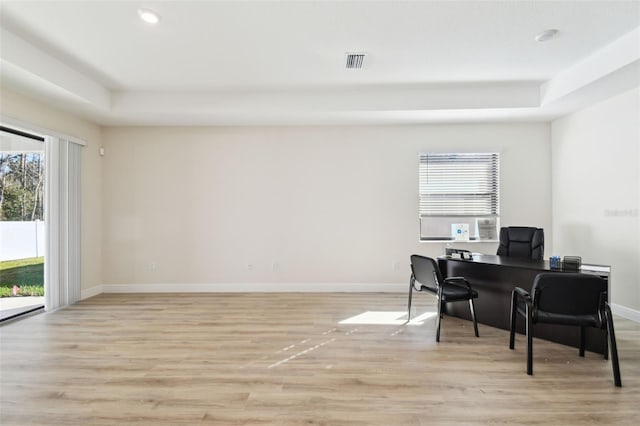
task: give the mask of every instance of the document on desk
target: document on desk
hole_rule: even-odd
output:
[[[599,272],[603,272],[610,273],[610,266],[593,265],[583,264],[581,266],[581,270],[588,271]]]

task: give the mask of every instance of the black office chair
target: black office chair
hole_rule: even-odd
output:
[[[539,260],[543,259],[544,251],[544,230],[539,228],[531,227],[502,227],[500,233],[499,246],[497,251],[497,255],[513,257],[526,258],[534,260]]]
[[[605,330],[605,349],[604,358],[608,360],[607,336],[610,343],[614,381],[616,386],[621,387],[621,380],[612,314],[607,301],[607,283],[599,276],[577,273],[546,272],[538,274],[534,281],[531,294],[519,287],[515,288],[512,293],[509,348],[514,350],[516,318],[517,314],[522,315],[526,320],[527,354],[527,374],[532,375],[533,370],[532,351],[532,325],[538,323],[567,325],[580,327],[580,344],[579,355],[584,357],[585,347],[585,327],[595,327]]]
[[[478,298],[478,293],[472,289],[469,283],[463,277],[452,277],[443,279],[435,259],[418,255],[411,255],[411,261],[412,276],[411,274],[408,302],[408,321],[410,320],[411,312],[412,293],[414,289],[417,291],[426,291],[436,295],[438,299],[436,327],[436,341],[439,342],[440,336],[440,325],[442,314],[442,307],[444,303],[469,300],[471,315],[474,324],[475,336],[479,337],[473,299]],[[415,286],[417,282],[420,286]]]

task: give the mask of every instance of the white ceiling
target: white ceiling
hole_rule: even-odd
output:
[[[402,123],[503,120],[548,120],[640,84],[640,1],[193,1],[1,1],[0,6],[0,71],[3,86],[46,101],[104,125],[329,124]],[[345,52],[367,52],[363,69],[345,70]],[[160,13],[161,23],[153,27],[138,19],[137,9],[143,5]],[[559,30],[558,37],[542,44],[533,40],[537,33],[550,27]]]

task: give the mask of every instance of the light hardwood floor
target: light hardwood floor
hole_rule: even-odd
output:
[[[103,294],[53,313],[42,314],[0,327],[1,358],[0,419],[1,425],[112,425],[137,424],[160,425],[297,425],[301,424],[362,425],[533,424],[558,425],[597,424],[637,424],[640,411],[640,324],[616,317],[623,388],[614,388],[610,363],[592,352],[580,359],[577,349],[534,339],[534,377],[525,374],[525,337],[518,335],[515,352],[508,349],[508,332],[480,325],[480,338],[474,338],[472,323],[452,317],[443,319],[441,343],[435,344],[434,317],[421,324],[404,324],[401,315],[407,303],[405,294],[361,294],[247,293],[243,294]],[[366,312],[389,312],[386,324],[340,322]],[[434,298],[418,294],[414,299],[417,315],[434,310]]]

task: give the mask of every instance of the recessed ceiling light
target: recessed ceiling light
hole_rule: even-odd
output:
[[[150,24],[157,24],[160,20],[160,16],[154,11],[150,9],[144,8],[140,8],[139,10],[138,8],[138,13],[141,19],[146,22]]]
[[[543,42],[549,40],[553,38],[557,35],[558,31],[557,29],[548,29],[541,32],[535,36],[535,40],[538,42]]]

